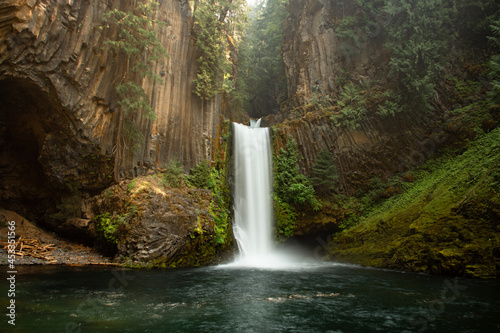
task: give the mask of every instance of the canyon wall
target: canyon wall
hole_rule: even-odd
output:
[[[380,79],[387,75],[388,65],[390,54],[384,47],[383,26],[388,18],[382,15],[367,13],[372,16],[370,25],[346,28],[342,20],[347,20],[362,9],[353,1],[305,0],[291,0],[287,7],[289,14],[284,23],[283,32],[283,43],[282,50],[288,84],[288,95],[292,100],[292,106],[307,104],[315,94],[337,93],[346,80],[362,83]],[[357,38],[355,42],[344,32],[350,29],[357,34]]]
[[[323,150],[329,151],[334,158],[340,178],[339,192],[352,195],[360,188],[366,188],[373,177],[385,179],[424,161],[448,137],[444,129],[439,127],[436,122],[423,122],[409,112],[404,116],[381,116],[377,114],[381,100],[369,100],[367,104],[368,114],[357,128],[336,124],[332,119],[332,115],[338,114],[340,109],[337,102],[345,84],[351,82],[360,87],[374,87],[380,92],[387,91],[390,53],[384,46],[385,39],[384,26],[389,18],[365,12],[358,14],[363,10],[355,1],[301,0],[291,0],[287,8],[289,15],[285,21],[282,50],[288,84],[289,101],[280,114],[268,116],[265,124],[276,126],[277,147],[282,147],[289,138],[295,138],[301,155],[299,163],[302,172],[310,175],[318,154]],[[355,16],[360,17],[364,15],[371,16],[368,24],[356,24],[346,27],[344,22]],[[348,29],[357,36],[357,40],[345,37]],[[362,91],[366,96],[375,94],[373,90],[369,92]]]
[[[147,169],[155,166],[162,167],[173,158],[181,161],[188,169],[204,158],[210,158],[209,144],[214,136],[218,120],[221,100],[220,95],[204,103],[192,93],[193,87],[192,81],[197,69],[196,59],[199,55],[192,29],[192,11],[187,0],[160,1],[160,7],[157,13],[159,19],[168,24],[157,33],[170,56],[155,63],[154,71],[163,78],[163,83],[143,81],[143,87],[151,97],[152,106],[157,116],[156,120],[150,122],[139,114],[133,119],[143,136],[140,149],[134,153],[127,145],[127,139],[119,134],[120,113],[115,88],[127,65],[125,57],[105,49],[105,41],[114,38],[117,32],[113,27],[103,27],[103,13],[114,8],[126,11],[132,7],[132,1],[105,0],[7,0],[0,4],[0,140],[2,163],[0,170],[1,181],[0,198],[7,207],[21,197],[25,201],[38,200],[42,197],[52,201],[49,188],[67,188],[78,187],[86,191],[95,191],[109,185],[115,176],[133,176],[145,173]]]

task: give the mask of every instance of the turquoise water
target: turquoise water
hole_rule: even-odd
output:
[[[121,270],[108,268],[34,267],[18,267],[16,286],[16,327],[8,326],[6,315],[0,326],[0,332],[401,332],[500,332],[500,285],[498,281],[483,281],[370,269],[344,265],[327,264],[301,269],[272,270],[212,267],[208,268],[177,270]],[[8,284],[5,279],[1,283],[3,292],[2,309],[6,309]]]

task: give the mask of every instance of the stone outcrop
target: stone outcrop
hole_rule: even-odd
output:
[[[425,126],[412,122],[411,119],[389,118],[381,119],[377,117],[370,118],[362,123],[358,129],[338,127],[326,116],[319,115],[312,112],[300,118],[288,120],[276,125],[276,138],[277,148],[284,146],[286,141],[292,138],[296,141],[300,153],[299,166],[302,172],[306,174],[310,173],[319,153],[323,150],[329,151],[334,158],[340,178],[339,192],[351,195],[358,189],[366,188],[371,179],[375,177],[386,179],[398,172],[403,173],[411,168],[424,162],[426,158],[436,151],[439,146],[445,142],[449,136],[445,129],[439,127]]]
[[[183,162],[187,169],[210,155],[209,145],[215,133],[220,107],[220,96],[204,103],[192,93],[192,80],[196,72],[198,52],[192,30],[192,11],[187,0],[161,1],[157,16],[168,24],[158,33],[170,57],[154,64],[154,69],[165,81],[161,84],[144,80],[143,86],[150,96],[157,119],[153,122],[136,114],[135,121],[144,138],[140,150],[133,154],[118,133],[120,115],[115,88],[126,66],[125,58],[104,48],[104,42],[116,34],[112,27],[101,29],[104,12],[113,8],[129,10],[133,1],[65,0],[8,0],[0,3],[0,150],[2,155],[0,196],[2,205],[12,206],[16,199],[50,201],[53,190],[78,187],[86,191],[95,191],[109,185],[114,176],[135,176],[156,165],[163,166],[174,158]]]
[[[93,220],[87,229],[97,243],[97,247],[109,246],[110,241],[102,238],[111,235],[116,242],[117,252],[115,257],[118,261],[159,266],[179,267],[184,266],[198,266],[213,262],[218,244],[214,240],[215,230],[213,217],[210,213],[212,197],[211,191],[202,189],[190,188],[183,186],[176,188],[165,186],[160,176],[155,175],[124,181],[117,185],[113,185],[100,194],[86,201],[89,207],[86,217]]]

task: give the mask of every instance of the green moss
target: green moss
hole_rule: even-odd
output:
[[[499,191],[500,129],[497,128],[490,133],[482,136],[470,145],[462,155],[454,156],[446,156],[428,163],[415,173],[415,180],[404,193],[384,201],[374,208],[370,213],[363,216],[358,225],[337,235],[332,242],[331,257],[371,266],[388,267],[407,270],[471,276],[489,277],[497,275],[500,267],[500,226]]]
[[[196,233],[195,236],[186,240],[186,244],[183,251],[168,259],[164,257],[158,257],[145,264],[145,267],[152,268],[176,268],[199,267],[209,265],[215,261],[218,251],[218,245],[213,236],[201,233]]]
[[[134,188],[136,186],[137,180],[138,179],[134,179],[128,184],[127,188],[127,192],[131,192]]]

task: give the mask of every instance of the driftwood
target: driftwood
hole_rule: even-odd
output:
[[[49,263],[53,263],[58,262],[51,256],[51,251],[57,247],[53,244],[41,244],[40,240],[34,239],[23,239],[22,236],[15,242],[14,254],[22,257],[27,256],[43,259],[49,261]],[[8,244],[3,246],[4,250],[8,250]]]

